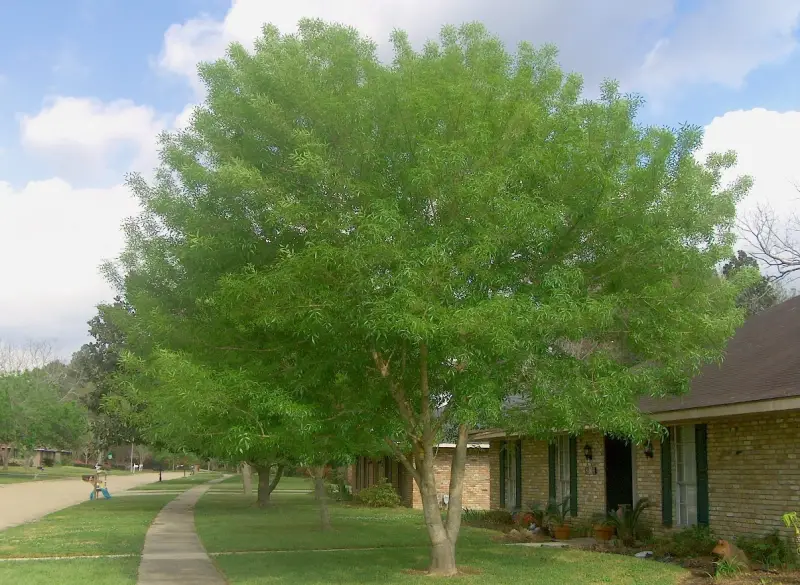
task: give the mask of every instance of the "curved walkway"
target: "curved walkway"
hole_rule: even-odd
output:
[[[75,505],[87,500],[92,489],[91,485],[77,478],[58,480],[34,481],[0,485],[0,530],[35,520],[53,512]],[[119,492],[145,484],[158,482],[158,474],[146,472],[132,475],[110,475],[108,479],[108,488],[112,497]],[[163,480],[182,477],[182,472],[163,473]]]
[[[147,533],[138,574],[138,585],[176,585],[181,584],[204,585],[225,585],[226,581],[217,570],[201,543],[195,529],[194,516],[194,506],[203,494],[210,489],[213,484],[221,482],[224,477],[190,489],[167,504],[157,516]]]

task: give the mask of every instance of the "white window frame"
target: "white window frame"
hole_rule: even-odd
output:
[[[557,503],[560,505],[563,500],[570,496],[571,477],[570,472],[570,454],[569,445],[570,439],[569,435],[558,435],[556,438],[556,493]]]
[[[681,527],[696,525],[698,514],[697,498],[698,490],[696,437],[694,424],[673,426],[670,430],[672,437],[672,478],[674,517],[675,525]]]

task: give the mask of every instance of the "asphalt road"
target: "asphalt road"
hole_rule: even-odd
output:
[[[0,530],[35,520],[53,512],[78,504],[88,499],[92,489],[91,484],[84,482],[79,478],[59,480],[33,481],[0,485]],[[158,481],[158,473],[144,472],[130,475],[109,475],[108,480],[108,489],[112,496],[122,491],[141,485]],[[165,472],[162,476],[164,480],[182,477],[183,472]]]

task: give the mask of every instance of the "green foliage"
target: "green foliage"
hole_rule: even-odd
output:
[[[132,403],[145,405],[150,431],[165,442],[246,455],[250,449],[284,451],[287,457],[345,456],[381,441],[402,452],[431,452],[438,436],[484,423],[543,434],[592,426],[628,436],[646,434],[650,427],[635,408],[639,395],[678,393],[703,364],[717,359],[743,317],[734,300],[752,274],[721,279],[714,268],[730,255],[736,202],[749,190],[749,178],[721,185],[722,173],[735,165],[734,153],[712,154],[703,165],[694,158],[703,136],[698,128],[644,128],[635,121],[641,101],[606,83],[599,101],[583,100],[581,79],[558,69],[555,48],[521,45],[513,55],[479,24],[443,28],[439,40],[416,53],[403,32],[394,33],[395,60],[382,64],[373,43],[348,27],[304,19],[293,36],[266,26],[252,53],[234,43],[224,59],[200,67],[208,95],[186,130],[163,137],[162,168],[151,185],[135,175],[128,182],[145,212],[127,228],[128,245],[113,275],[134,315],[125,326]],[[510,395],[518,397],[516,411],[504,409]]]
[[[562,526],[567,524],[567,517],[570,511],[570,497],[566,496],[560,503],[554,499],[550,499],[546,512],[549,523],[555,526]]]
[[[716,545],[718,540],[709,527],[702,525],[695,525],[680,530],[671,535],[667,542],[664,545],[664,552],[679,558],[688,558],[705,556],[709,556]]]
[[[399,495],[393,486],[382,478],[379,482],[367,488],[360,490],[357,494],[356,500],[363,505],[374,508],[390,508],[399,507],[402,503]]]
[[[783,515],[782,519],[787,528],[792,528],[794,532],[794,535],[797,546],[797,551],[800,555],[800,518],[796,512],[791,512]]]
[[[86,411],[75,396],[68,393],[58,377],[54,377],[54,372],[60,372],[63,364],[55,366],[42,366],[27,370],[0,374],[0,409],[4,412],[0,417],[0,443],[12,443],[22,451],[44,446],[63,449],[73,449],[78,447],[87,429]]]
[[[547,508],[540,503],[542,502],[534,501],[529,504],[528,508],[534,519],[534,523],[538,526],[544,529],[546,522],[547,512]]]
[[[736,538],[736,543],[747,555],[750,560],[763,565],[767,568],[785,567],[793,563],[797,560],[796,551],[786,538],[782,537],[777,530],[765,536],[741,536]]]
[[[608,525],[612,526],[616,529],[617,537],[627,546],[633,546],[638,538],[642,538],[645,528],[642,516],[643,512],[651,506],[651,504],[648,498],[640,498],[633,507],[626,505],[621,506],[616,512],[609,514],[608,519]]]
[[[722,579],[731,578],[744,571],[748,568],[746,566],[743,562],[736,558],[731,558],[727,559],[722,559],[714,563],[715,569],[715,578]]]
[[[506,510],[486,510],[464,509],[462,513],[462,522],[466,525],[481,528],[500,530],[506,529],[514,525],[514,519],[512,513]]]
[[[726,278],[731,278],[742,270],[749,270],[754,274],[758,275],[754,282],[739,293],[736,300],[737,306],[744,308],[750,317],[785,300],[785,294],[778,284],[761,275],[757,260],[740,249],[736,256],[731,257],[729,261],[724,265],[722,272]]]

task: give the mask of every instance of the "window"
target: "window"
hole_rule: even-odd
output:
[[[501,502],[501,507],[512,510],[517,510],[521,508],[521,441],[505,442],[501,448],[500,490]]]
[[[570,469],[570,460],[569,435],[559,435],[556,440],[556,497],[559,504],[570,495],[570,486],[571,482]]]
[[[505,450],[504,464],[505,470],[505,481],[504,492],[506,507],[510,508],[514,508],[518,507],[517,502],[517,451],[515,443],[507,443]]]
[[[676,514],[676,522],[678,526],[690,526],[698,523],[698,484],[695,436],[696,438],[695,425],[681,425],[673,428],[674,439],[673,444],[673,481],[674,503]]]

